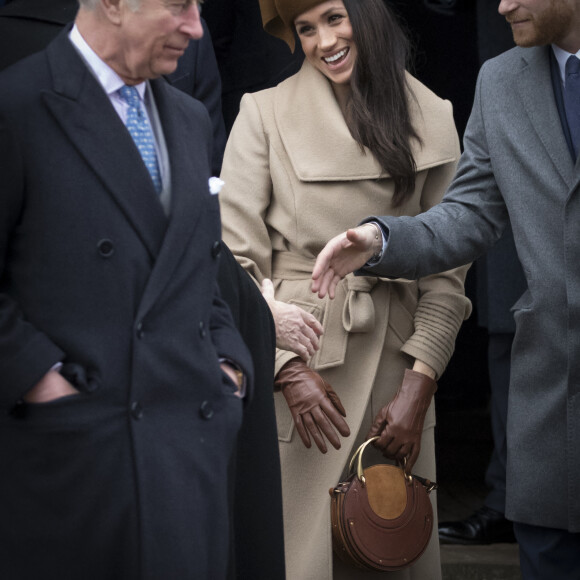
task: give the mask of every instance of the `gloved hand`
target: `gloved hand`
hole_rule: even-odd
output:
[[[311,369],[299,358],[294,358],[285,364],[276,376],[275,388],[281,390],[287,402],[299,434],[304,444],[307,448],[311,447],[310,433],[321,453],[327,453],[327,448],[323,434],[337,450],[342,446],[335,429],[343,436],[351,435],[349,428],[343,417],[347,416],[339,398],[328,383],[316,372]]]
[[[416,461],[420,451],[421,439],[425,416],[431,400],[437,389],[437,384],[435,380],[422,373],[407,369],[402,382],[394,399],[379,411],[368,434],[367,439],[376,436],[380,437],[374,444],[388,458],[402,462],[406,456],[405,470],[409,474]]]

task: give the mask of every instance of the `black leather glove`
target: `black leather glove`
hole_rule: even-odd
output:
[[[435,380],[422,373],[407,369],[402,382],[394,399],[379,411],[366,438],[380,436],[374,444],[388,458],[401,462],[406,458],[406,472],[409,473],[416,461],[420,451],[421,439],[426,412],[437,389],[437,384]]]
[[[328,383],[317,373],[311,369],[300,358],[294,358],[284,365],[277,375],[275,382],[275,388],[281,390],[287,402],[299,434],[306,448],[311,448],[310,434],[321,453],[327,453],[327,448],[323,434],[337,450],[342,446],[335,429],[343,436],[351,435],[349,428],[343,417],[347,416],[339,398]]]

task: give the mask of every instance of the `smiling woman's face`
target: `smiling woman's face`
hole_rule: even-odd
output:
[[[298,16],[294,22],[306,59],[335,85],[349,85],[356,57],[356,47],[352,39],[353,32],[348,15],[342,0],[327,0]]]

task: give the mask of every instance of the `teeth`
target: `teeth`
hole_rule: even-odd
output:
[[[333,57],[324,58],[325,62],[330,63],[334,62],[343,57],[347,53],[347,49],[343,49],[343,50],[332,56]]]

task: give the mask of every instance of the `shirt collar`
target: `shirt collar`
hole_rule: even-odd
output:
[[[79,32],[76,23],[69,34],[69,38],[106,92],[109,96],[115,93],[125,84],[119,75],[95,53]],[[135,85],[141,99],[144,99],[146,87],[146,81]]]
[[[554,44],[552,44],[552,48],[557,61],[559,66],[560,76],[562,83],[565,83],[565,68],[568,58],[574,53],[570,53],[557,46]],[[580,58],[580,50],[574,55]]]

